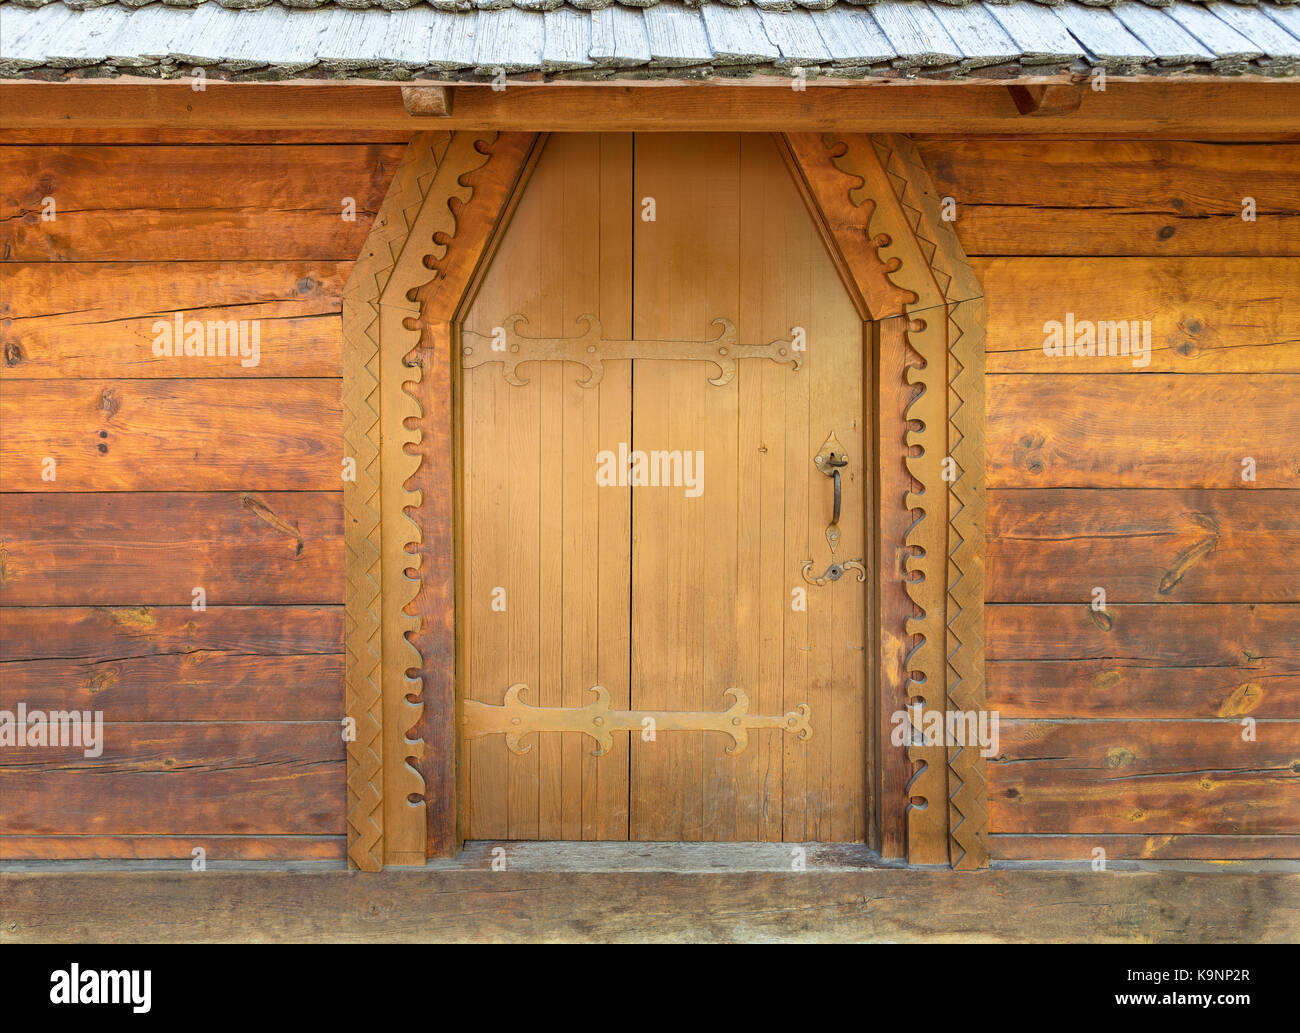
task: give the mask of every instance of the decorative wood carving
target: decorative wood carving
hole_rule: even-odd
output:
[[[453,503],[449,490],[453,460],[451,324],[537,137],[532,134],[419,133],[410,144],[348,284],[344,304],[345,442],[357,462],[357,482],[345,485],[347,574],[347,714],[356,721],[357,739],[348,745],[349,863],[371,871],[388,864],[422,864],[428,852],[449,853],[455,846]],[[430,751],[418,731],[426,705],[437,715],[428,725]],[[426,809],[425,777],[432,787]]]
[[[583,365],[588,371],[588,378],[576,381],[580,387],[596,387],[604,377],[604,362],[619,359],[668,359],[709,361],[719,368],[719,376],[708,381],[715,386],[724,386],[735,378],[737,358],[768,358],[779,363],[792,364],[794,371],[802,366],[802,358],[794,348],[792,339],[782,338],[766,344],[740,344],[735,324],[724,318],[713,319],[712,325],[720,328],[716,336],[705,341],[673,341],[638,339],[604,339],[599,319],[589,313],[577,317],[587,330],[575,337],[547,338],[526,337],[519,333],[519,327],[528,323],[523,315],[510,316],[509,329],[501,327],[503,350],[494,350],[491,339],[479,334],[465,333],[462,348],[462,367],[468,369],[494,362],[502,364],[505,381],[515,386],[524,386],[529,382],[518,375],[518,367],[526,363],[544,361],[565,361]]]
[[[521,740],[534,732],[580,732],[595,739],[598,744],[591,756],[605,756],[612,748],[614,731],[642,732],[649,722],[655,733],[670,731],[715,731],[731,736],[732,744],[724,749],[728,756],[738,756],[748,747],[750,729],[774,728],[783,730],[806,742],[812,735],[809,706],[804,703],[784,715],[769,716],[748,714],[749,698],[742,689],[728,688],[725,693],[733,698],[733,704],[722,712],[648,711],[610,710],[610,693],[601,685],[590,689],[597,699],[581,708],[557,708],[533,707],[520,698],[527,685],[515,684],[508,687],[501,707],[472,700],[464,701],[462,719],[464,735],[469,739],[495,734],[505,734],[508,748],[521,756],[532,749],[532,744],[522,744]]]
[[[901,706],[919,719],[957,704],[983,704],[983,649],[977,622],[982,623],[982,480],[983,476],[982,317],[977,283],[954,237],[938,217],[938,204],[918,156],[905,139],[792,133],[786,139],[793,169],[802,183],[847,283],[858,291],[865,317],[875,320],[879,335],[880,409],[882,709],[887,713]],[[913,769],[906,786],[907,857],[914,863],[956,862],[967,868],[986,863],[986,792],[978,752],[924,744],[915,725],[908,757]],[[889,800],[900,791],[888,754],[882,766],[884,852],[892,853]],[[959,495],[943,479],[943,459],[952,454],[964,483]],[[912,614],[893,606],[891,570],[901,580]],[[885,429],[900,415],[905,422],[899,439],[891,439]],[[890,564],[889,548],[904,543],[899,567]],[[902,393],[891,381],[902,368]]]

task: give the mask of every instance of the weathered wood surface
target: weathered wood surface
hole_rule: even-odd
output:
[[[271,379],[219,380],[69,380],[15,381],[5,384],[5,418],[0,425],[0,463],[4,474],[0,490],[11,492],[254,490],[342,490],[341,383],[338,379]],[[56,480],[43,480],[45,457],[56,459]]]
[[[210,607],[203,613],[185,607],[0,608],[0,709],[14,710],[20,700],[30,709],[101,709],[111,721],[327,721],[340,719],[343,670],[342,607]]]
[[[1180,488],[1300,488],[1300,374],[1186,376],[1150,373],[1089,377],[1045,375],[1000,375],[988,379],[987,459],[990,489],[1017,487]],[[1245,458],[1255,459],[1254,481],[1243,480]],[[1089,362],[1085,357],[1061,362]]]
[[[1131,357],[1062,358],[1043,354],[1044,324],[1050,320],[1063,321],[1070,311],[1080,320],[1150,320],[1152,340],[1148,373],[1300,373],[1300,258],[978,258],[973,263],[987,294],[987,368],[989,373],[1045,373],[1081,376],[1134,372]]]
[[[341,375],[339,321],[341,293],[350,262],[282,262],[44,263],[0,265],[0,379],[75,378],[337,377]],[[171,357],[154,355],[155,323],[163,320],[171,331],[177,311],[184,321],[259,321],[259,361],[255,366],[219,357]]]
[[[0,861],[13,861],[57,859],[72,860],[91,858],[132,860],[179,860],[190,864],[195,858],[193,852],[196,848],[204,850],[206,861],[343,861],[345,853],[345,837],[341,835],[287,835],[265,836],[209,835],[177,836],[160,835],[138,836],[0,836]]]
[[[1266,144],[1238,147],[1177,141],[973,141],[921,140],[918,144],[940,195],[953,197],[957,204],[956,231],[968,255],[1122,255],[1300,256],[1300,144]],[[1257,201],[1256,221],[1242,219],[1244,197]],[[1025,127],[1043,119],[1023,119]]]
[[[972,134],[1091,134],[1138,133],[1179,138],[1267,138],[1300,133],[1300,118],[1290,84],[1224,81],[1189,83],[1165,80],[1085,92],[1079,111],[1064,115],[1020,116],[1004,85],[925,85],[924,80],[887,86],[816,86],[799,93],[783,85],[588,86],[569,84],[552,87],[519,86],[498,92],[484,86],[458,87],[453,115],[437,121],[440,129],[547,131],[619,131],[673,128],[700,131],[809,131],[929,133],[966,137]],[[198,94],[187,84],[14,84],[0,85],[0,104],[10,128],[156,128],[328,130],[338,140],[343,133],[427,129],[429,121],[409,115],[403,106],[399,85],[323,84],[223,84]]]
[[[0,181],[6,184],[0,207],[0,258],[6,261],[114,261],[355,260],[402,150],[399,145],[322,146],[92,146],[8,147],[0,149]],[[42,221],[42,203],[47,196],[55,199],[56,219]],[[355,219],[344,220],[345,197],[355,201]]]
[[[196,492],[130,493],[94,492],[90,493],[22,493],[3,495],[4,541],[0,565],[0,602],[8,606],[60,606],[72,603],[130,607],[142,605],[192,605],[194,587],[203,587],[207,604],[341,603],[343,596],[342,514],[338,492]]]
[[[0,942],[475,942],[724,942],[751,941],[920,942],[1170,942],[1187,943],[1292,942],[1300,935],[1300,877],[1290,872],[1252,872],[1234,867],[1210,872],[1136,871],[987,870],[973,873],[938,870],[816,871],[726,874],[638,874],[391,870],[380,873],[204,872],[5,873]]]
[[[1002,718],[1193,719],[1241,717],[1293,719],[1300,714],[1300,606],[1253,604],[1113,604],[1099,613],[1086,602],[1072,605],[992,605],[986,608],[988,701]]]
[[[257,144],[276,145],[299,144],[334,145],[382,144],[400,147],[407,142],[411,132],[392,129],[379,130],[360,128],[339,129],[327,127],[299,129],[250,129],[234,127],[222,129],[198,128],[135,128],[118,126],[64,127],[55,125],[43,128],[16,128],[0,127],[0,145],[60,145]]]
[[[1104,588],[1108,602],[1300,602],[1300,491],[1037,490],[991,490],[988,499],[988,553],[986,598],[992,602],[1091,603],[1095,586]]]
[[[1189,859],[1221,860],[1284,859],[1300,857],[1300,835],[1135,835],[1113,834],[1063,835],[1020,835],[1000,834],[989,837],[994,858],[1006,860],[1077,860],[1091,862],[1096,858],[1094,851],[1101,847],[1107,860],[1140,859],[1174,860]]]
[[[1254,742],[1242,741],[1243,727],[1237,718],[1211,722],[1197,721],[1001,722],[999,754],[989,762],[990,832],[1007,833],[1293,834],[1300,824],[1300,721],[1259,721]]]
[[[215,827],[228,834],[341,834],[344,829],[344,749],[340,721],[276,723],[104,723],[102,757],[87,758],[80,747],[13,747],[0,756],[0,798],[6,803],[0,818],[0,833],[38,835],[209,834]]]

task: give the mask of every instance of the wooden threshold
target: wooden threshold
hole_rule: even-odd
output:
[[[1023,863],[971,872],[880,864],[845,848],[808,847],[807,870],[788,871],[789,844],[575,844],[473,843],[457,858],[420,868],[361,873],[318,862],[281,866],[215,862],[201,874],[182,864],[29,863],[0,865],[0,943],[71,942],[730,942],[759,940],[801,942],[1288,942],[1300,937],[1300,866],[1295,862],[1127,862],[1097,873],[1087,864]],[[720,852],[747,858],[748,870],[710,867]],[[492,870],[493,850],[505,850],[506,870]],[[635,870],[638,859],[679,869]],[[778,850],[787,869],[772,871]],[[620,856],[632,869],[610,867]],[[570,868],[555,867],[566,853]]]
[[[439,129],[558,131],[835,131],[871,133],[986,134],[1125,134],[1230,138],[1264,134],[1278,137],[1300,133],[1300,95],[1295,82],[1215,81],[1112,82],[1105,91],[1082,90],[1078,110],[1024,117],[1004,84],[897,85],[886,82],[834,86],[816,85],[799,92],[784,85],[730,85],[522,84],[499,91],[476,85],[457,85],[452,113],[435,119]],[[188,83],[82,82],[0,84],[0,105],[7,129],[78,128],[256,129],[413,132],[430,126],[430,117],[412,115],[403,103],[402,85],[346,82],[237,84],[209,81],[204,91],[194,91]]]

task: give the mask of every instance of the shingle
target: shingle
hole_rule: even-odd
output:
[[[1081,47],[1066,30],[1064,25],[1040,7],[1030,4],[1019,3],[1010,6],[989,5],[988,9],[1020,48],[1026,63],[1040,63],[1085,57]]]
[[[452,71],[470,68],[475,65],[477,52],[477,34],[480,17],[491,17],[477,12],[449,12],[436,10],[429,13],[432,29],[426,63],[437,71]]]
[[[764,63],[776,61],[780,56],[779,50],[766,35],[760,12],[753,7],[734,8],[710,3],[700,9],[708,37],[715,56],[714,63]]]
[[[879,27],[866,11],[839,6],[823,11],[812,11],[811,16],[835,63],[860,66],[891,62],[899,55]]]
[[[619,6],[591,12],[589,16],[591,23],[591,47],[589,55],[596,66],[613,67],[633,67],[648,64],[652,56],[640,12]]]
[[[174,52],[173,41],[187,31],[191,15],[185,10],[157,5],[133,10],[114,37],[107,42],[107,56],[116,62],[127,66],[149,64],[154,60]]]
[[[386,59],[395,63],[414,66],[424,66],[428,60],[433,29],[432,16],[449,17],[423,5],[419,8],[394,11],[386,20],[385,32],[380,48]]]
[[[954,63],[961,57],[960,48],[947,33],[939,21],[922,0],[886,0],[867,9],[900,57],[894,63],[903,67],[916,66],[935,66]]]
[[[818,32],[812,16],[806,11],[799,10],[786,13],[774,13],[762,12],[761,17],[767,38],[780,50],[780,63],[788,65],[811,66],[830,61],[831,54]]]
[[[1246,61],[1262,55],[1260,48],[1199,4],[1179,4],[1165,9],[1168,14],[1220,58],[1238,61]]]
[[[512,73],[534,70],[540,67],[544,38],[544,19],[542,14],[509,8],[498,11],[479,11],[476,17],[476,37],[475,60],[476,72],[485,75],[495,75],[499,72]]]
[[[382,62],[384,54],[383,44],[391,15],[357,11],[348,13],[348,17],[335,19],[329,30],[320,37],[318,48],[318,59],[335,67],[343,68],[371,66]]]
[[[62,6],[48,6],[37,9],[14,9],[7,11],[0,20],[3,29],[0,33],[0,59],[28,64],[44,62],[50,42],[74,16],[74,12]]]
[[[697,12],[679,5],[657,4],[643,11],[643,22],[647,37],[652,63],[669,67],[676,67],[711,63],[714,56],[701,16]]]
[[[1019,58],[1021,50],[983,4],[973,3],[957,6],[941,2],[933,2],[929,5],[932,12],[962,52],[962,66],[968,68],[1007,63]]]
[[[1106,65],[1140,63],[1153,57],[1153,53],[1120,22],[1110,10],[1072,4],[1052,9],[1051,13],[1063,23],[1075,39],[1085,47],[1088,53]]]
[[[1300,41],[1255,7],[1247,7],[1219,2],[1206,4],[1206,9],[1261,49],[1271,58],[1300,58]]]
[[[55,32],[45,37],[50,41],[47,47],[47,61],[52,64],[75,64],[79,62],[97,63],[106,57],[106,45],[120,32],[130,15],[125,7],[115,5],[99,7],[83,14],[77,19],[75,32]],[[6,11],[0,14],[0,20],[8,15]]]
[[[1179,65],[1212,62],[1216,56],[1162,10],[1157,10],[1142,3],[1126,2],[1113,9],[1116,18],[1134,33],[1155,55],[1161,64]]]
[[[589,56],[591,45],[591,17],[586,13],[570,8],[547,11],[544,16],[544,45],[542,55],[543,69],[549,71],[590,67],[593,63]]]

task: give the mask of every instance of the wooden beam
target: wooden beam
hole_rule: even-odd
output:
[[[1038,116],[1071,114],[1079,109],[1083,98],[1083,92],[1080,87],[1068,84],[1032,84],[1030,85],[1009,85],[1008,91],[1020,114]]]
[[[454,86],[432,86],[420,85],[418,86],[401,86],[402,103],[410,115],[423,117],[444,117],[452,114],[452,107]]]
[[[183,859],[172,871],[136,862],[135,870],[7,869],[2,943],[153,942],[731,942],[753,940],[860,942],[984,941],[989,942],[1292,942],[1300,935],[1300,910],[1293,864],[1261,862],[1205,865],[1181,861],[1176,871],[1153,862],[1114,863],[1108,872],[1094,872],[1087,861],[1063,868],[1028,865],[970,873],[939,869],[823,867],[810,848],[807,871],[623,871],[541,870],[514,863],[521,844],[476,844],[475,853],[441,867],[385,871],[361,878],[337,866],[307,871],[263,870],[211,861],[200,879]],[[487,850],[494,845],[506,848],[506,870],[493,872]]]
[[[1010,133],[1141,134],[1206,138],[1300,134],[1300,89],[1295,83],[1213,82],[1114,83],[1105,91],[1083,90],[1078,111],[1022,118],[1004,85],[891,86],[879,83],[837,87],[810,86],[803,93],[777,86],[516,85],[499,92],[484,86],[459,86],[454,113],[439,119],[437,127],[541,131],[792,131],[897,132],[954,135]],[[6,111],[6,128],[203,128],[362,131],[426,129],[430,121],[406,111],[398,84],[210,84],[199,93],[184,83],[0,83],[0,110]]]

